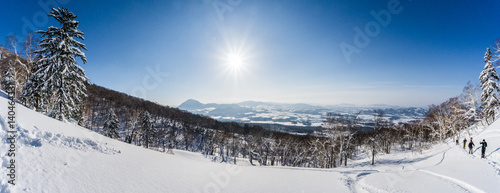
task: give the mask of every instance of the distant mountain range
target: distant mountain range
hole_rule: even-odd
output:
[[[412,107],[404,107],[380,104],[374,105],[357,105],[349,104],[329,105],[325,106],[319,105],[313,105],[301,103],[294,104],[276,103],[253,101],[248,101],[230,104],[202,103],[193,99],[188,99],[177,108],[193,113],[208,116],[221,121],[232,121],[244,123],[256,124],[286,130],[292,128],[308,127],[307,131],[310,131],[322,125],[327,113],[335,113],[353,115],[359,112],[360,116],[362,122],[368,125],[372,122],[375,114],[374,110],[384,110],[384,118],[397,123],[402,123],[423,118],[427,110],[426,108]]]

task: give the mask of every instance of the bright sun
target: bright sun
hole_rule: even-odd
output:
[[[227,60],[229,66],[233,68],[237,68],[241,67],[242,63],[243,63],[243,59],[242,58],[239,54],[235,53],[232,53],[228,55]]]
[[[234,78],[235,80],[240,78],[245,75],[249,70],[250,65],[251,67],[251,57],[249,57],[247,50],[245,50],[243,45],[237,46],[233,44],[226,43],[226,49],[220,49],[220,65],[225,69],[223,73],[229,76]]]

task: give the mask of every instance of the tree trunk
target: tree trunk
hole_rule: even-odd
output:
[[[348,155],[346,152],[344,160],[344,166],[347,166],[347,161]]]
[[[370,164],[374,165],[375,149],[375,145],[373,145],[372,152],[372,163]]]

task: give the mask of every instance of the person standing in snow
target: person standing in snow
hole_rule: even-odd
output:
[[[473,154],[473,149],[475,146],[475,145],[472,140],[472,137],[468,145],[469,147],[469,154]]]
[[[481,153],[481,158],[485,158],[485,152],[487,145],[486,141],[485,140],[484,138],[482,142],[480,142],[482,149],[481,148],[482,155]]]
[[[466,146],[467,140],[468,139],[464,138],[463,143],[463,148],[465,151]]]

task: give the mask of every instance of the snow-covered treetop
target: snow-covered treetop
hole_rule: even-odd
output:
[[[77,27],[79,23],[78,21],[74,21],[77,17],[76,15],[69,11],[68,10],[67,8],[52,8],[52,12],[48,15],[52,17],[53,17],[63,25],[64,25],[68,26],[75,25],[75,29]]]
[[[486,62],[490,61],[492,56],[491,52],[489,48],[488,47],[484,57],[485,61]]]
[[[40,49],[35,53],[39,53],[43,55],[61,56],[74,61],[74,57],[64,57],[70,55],[80,57],[85,64],[87,61],[85,54],[79,49],[87,50],[86,45],[74,39],[75,38],[79,39],[84,40],[84,33],[78,29],[79,22],[74,20],[77,16],[72,13],[65,8],[53,8],[48,16],[52,17],[59,21],[62,26],[60,28],[52,26],[48,27],[47,31],[40,30],[36,32],[42,34],[41,38],[43,38],[40,43]],[[52,60],[55,58],[42,58],[42,60]],[[51,53],[55,51],[59,53]]]

